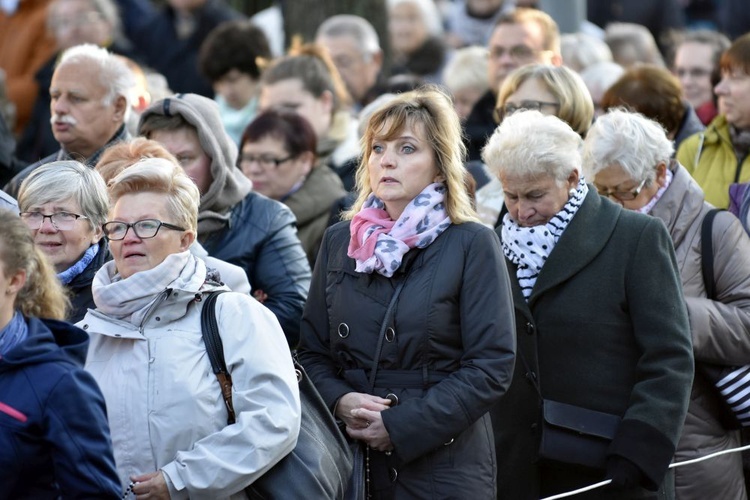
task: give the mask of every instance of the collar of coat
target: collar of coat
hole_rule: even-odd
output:
[[[525,316],[531,317],[531,311],[536,301],[548,290],[573,277],[598,255],[607,244],[623,210],[621,206],[599,196],[595,188],[589,184],[589,191],[583,203],[555,246],[538,277],[528,301],[525,300],[516,279],[516,266],[506,258],[506,263],[511,279],[515,307],[521,310]]]

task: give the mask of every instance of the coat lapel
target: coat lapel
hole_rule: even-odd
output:
[[[600,197],[594,187],[590,185],[588,193],[583,203],[555,246],[538,277],[528,301],[529,309],[533,309],[534,303],[547,291],[574,276],[599,254],[606,244],[617,223],[622,207]]]

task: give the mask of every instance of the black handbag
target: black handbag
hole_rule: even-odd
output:
[[[555,401],[544,399],[542,403],[543,412],[541,442],[539,452],[540,458],[566,463],[576,464],[598,469],[605,469],[607,449],[614,438],[621,420],[619,416],[605,413]]]
[[[719,410],[718,418],[723,427],[728,430],[734,430],[750,426],[750,365],[740,366],[724,366],[696,361],[696,371],[705,379],[710,382],[715,389],[713,396]],[[701,262],[702,274],[707,297],[716,301],[716,293],[713,266],[714,262],[712,236],[713,220],[721,209],[713,209],[707,213],[702,222],[701,231]]]
[[[298,440],[294,449],[280,461],[244,490],[249,499],[286,499],[311,498],[324,500],[343,498],[349,484],[353,467],[352,454],[346,440],[339,429],[331,413],[302,366],[295,358],[294,362],[298,380],[301,406],[301,425]],[[205,295],[201,319],[202,334],[213,370],[219,380],[228,414],[228,424],[234,423],[235,419],[231,395],[231,376],[227,371],[221,339],[215,314],[215,301],[222,290]]]

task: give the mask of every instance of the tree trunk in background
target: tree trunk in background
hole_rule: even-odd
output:
[[[318,28],[322,22],[333,15],[342,14],[350,14],[357,15],[366,19],[373,25],[379,37],[381,47],[384,52],[386,64],[389,60],[389,48],[387,26],[387,13],[385,0],[283,0],[281,4],[284,17],[284,27],[286,44],[288,48],[294,35],[298,35],[302,37],[303,42],[313,42]],[[384,67],[385,74],[388,74],[388,69]]]

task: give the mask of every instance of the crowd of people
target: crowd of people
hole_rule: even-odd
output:
[[[168,0],[158,7],[149,0],[16,0],[0,4],[0,442],[0,498],[247,498],[244,490],[296,448],[304,411],[294,362],[301,364],[355,452],[352,483],[365,485],[352,500],[430,498],[535,500],[602,483],[574,499],[748,499],[750,468],[736,449],[747,443],[708,370],[750,366],[750,21],[735,1],[591,2],[576,31],[562,25],[556,8],[531,0],[387,0],[385,34],[356,14],[335,14],[317,26],[311,40],[278,37],[288,0],[250,17],[221,0]],[[204,345],[202,314],[207,298],[219,293],[214,310],[229,373],[233,420]],[[711,460],[671,466],[715,453]]]

